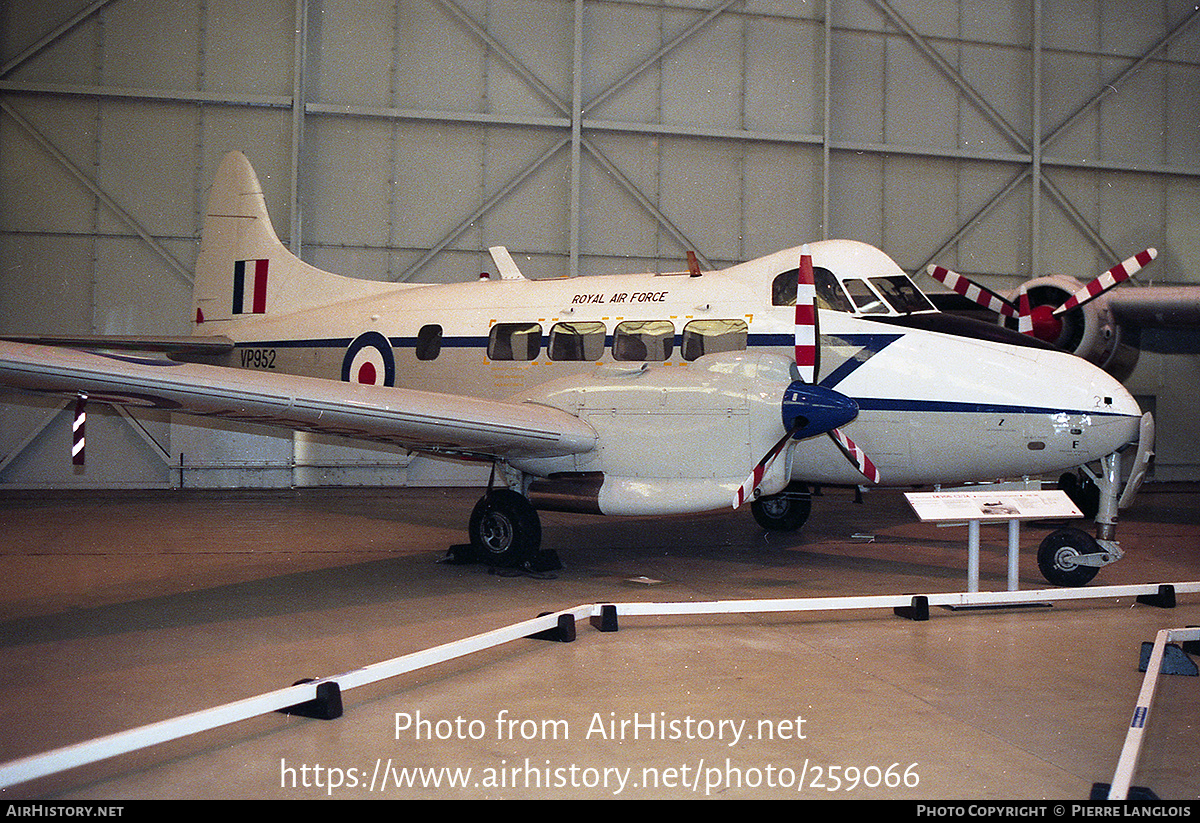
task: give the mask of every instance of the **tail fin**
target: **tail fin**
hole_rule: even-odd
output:
[[[194,328],[197,334],[230,334],[231,328],[245,322],[321,306],[393,288],[397,285],[348,278],[319,270],[298,259],[281,243],[272,226],[258,178],[244,154],[232,151],[223,158],[210,192],[196,268],[194,291]]]

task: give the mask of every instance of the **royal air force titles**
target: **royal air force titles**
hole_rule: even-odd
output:
[[[667,300],[668,291],[659,291],[656,292],[615,293],[608,297],[601,293],[576,294],[571,301],[572,304],[638,304],[661,303]]]

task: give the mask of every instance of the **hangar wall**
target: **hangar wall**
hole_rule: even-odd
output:
[[[362,278],[419,282],[470,280],[489,267],[488,245],[506,244],[532,277],[681,269],[688,248],[715,267],[814,239],[849,236],[880,246],[910,273],[936,261],[1002,290],[1043,272],[1086,278],[1151,244],[1162,252],[1143,281],[1200,285],[1200,26],[1195,5],[1178,0],[958,0],[359,0],[87,0],[58,4],[11,0],[0,8],[0,333],[187,334],[190,286],[207,187],[224,152],[243,149],[261,176],[275,225],[294,251],[314,265]],[[89,468],[77,474],[67,461],[70,410],[52,401],[5,395],[0,410],[0,487],[251,486],[469,482],[474,473],[394,453],[126,409],[96,409],[89,417]],[[1159,416],[1158,480],[1199,478],[1196,354],[1145,354],[1128,384]]]

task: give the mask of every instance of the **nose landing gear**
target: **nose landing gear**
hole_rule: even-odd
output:
[[[1115,538],[1118,509],[1129,505],[1143,480],[1153,455],[1154,425],[1152,416],[1148,413],[1142,417],[1137,452],[1130,476],[1122,491],[1121,482],[1121,452],[1115,452],[1102,460],[1100,473],[1094,477],[1094,482],[1080,483],[1065,491],[1075,500],[1072,491],[1085,491],[1087,508],[1080,506],[1087,514],[1095,514],[1096,538],[1076,528],[1063,528],[1051,533],[1041,543],[1037,556],[1039,568],[1046,579],[1053,585],[1067,587],[1084,586],[1093,579],[1101,567],[1120,560],[1123,554]]]

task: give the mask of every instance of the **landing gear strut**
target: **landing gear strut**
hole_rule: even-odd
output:
[[[1121,559],[1123,553],[1115,539],[1121,468],[1121,457],[1118,451],[1102,459],[1102,472],[1094,479],[1098,494],[1095,506],[1096,538],[1092,537],[1079,529],[1065,528],[1053,532],[1042,541],[1037,556],[1039,568],[1046,579],[1054,585],[1068,587],[1083,587],[1096,575],[1100,567]]]

